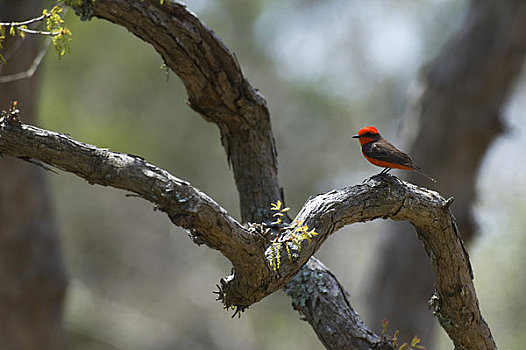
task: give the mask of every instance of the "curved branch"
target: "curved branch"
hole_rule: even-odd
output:
[[[461,239],[454,218],[449,209],[453,198],[446,200],[437,193],[402,181],[393,176],[385,175],[371,178],[365,184],[333,191],[318,196],[308,201],[298,215],[296,220],[304,220],[309,227],[315,227],[320,234],[313,243],[302,248],[295,257],[301,264],[304,257],[310,256],[310,252],[316,250],[331,233],[348,224],[373,220],[379,218],[408,221],[415,227],[418,237],[422,242],[432,264],[436,279],[436,292],[430,303],[441,325],[453,341],[457,349],[497,349],[489,328],[482,317],[472,279],[473,275],[467,252]],[[286,274],[290,266],[286,265],[280,272]]]
[[[139,157],[103,150],[76,141],[67,136],[22,124],[13,116],[6,116],[0,120],[0,153],[27,159],[36,159],[75,174],[92,183],[129,190],[154,203],[158,209],[166,212],[174,223],[190,230],[197,244],[203,243],[222,252],[234,264],[235,274],[222,281],[221,296],[226,307],[233,306],[246,307],[279,289],[289,282],[322,244],[329,235],[345,225],[382,218],[408,221],[415,226],[418,236],[422,241],[433,266],[437,281],[437,291],[432,300],[434,311],[443,327],[459,349],[496,349],[489,328],[481,316],[472,280],[472,273],[467,253],[459,236],[454,218],[448,208],[452,200],[446,200],[437,193],[399,180],[395,177],[387,175],[371,178],[364,184],[332,191],[312,198],[303,207],[296,219],[304,222],[320,234],[311,238],[310,243],[301,242],[302,247],[290,246],[291,259],[283,258],[280,268],[275,271],[270,268],[267,257],[272,246],[267,240],[267,229],[262,225],[252,225],[252,229],[245,229],[231,217],[213,200],[187,183],[148,163]],[[285,246],[293,233],[286,231],[277,239],[281,244],[282,257],[287,257]]]
[[[260,222],[271,219],[272,215],[269,209],[269,204],[282,198],[278,180],[277,156],[268,109],[264,98],[249,83],[243,75],[236,58],[215,33],[202,22],[182,4],[165,1],[163,6],[159,1],[125,0],[98,0],[92,3],[93,15],[124,27],[146,42],[151,44],[159,53],[167,66],[177,74],[186,87],[189,105],[206,120],[217,124],[221,134],[221,140],[232,168],[240,199],[241,216],[244,222]]]
[[[442,193],[454,194],[455,202],[452,207],[464,240],[469,244],[477,233],[478,229],[473,213],[473,207],[477,200],[477,181],[482,160],[486,157],[493,142],[506,129],[503,114],[508,96],[512,91],[524,65],[526,54],[526,2],[513,0],[471,0],[465,2],[467,10],[458,28],[449,39],[439,54],[423,69],[410,94],[401,130],[401,137],[407,145],[399,145],[423,168],[439,180],[434,188]],[[389,226],[390,235],[382,241],[383,253],[378,254],[377,265],[371,275],[368,297],[369,303],[372,307],[371,317],[388,317],[403,334],[431,334],[435,323],[431,317],[409,317],[402,311],[426,300],[434,282],[424,255],[412,253],[421,249],[417,241],[399,238],[407,234],[405,226]],[[410,172],[402,176],[409,181],[419,183],[420,179]],[[407,282],[416,281],[411,293],[407,295]],[[396,263],[400,258],[400,251],[405,251],[404,264]],[[399,303],[386,302],[387,297],[404,301]],[[415,312],[421,313],[426,311],[425,305]],[[422,266],[418,270],[412,266]]]
[[[0,119],[0,153],[28,160],[35,159],[81,177],[90,183],[122,189],[133,192],[155,204],[156,208],[166,213],[175,224],[189,230],[196,243],[203,243],[214,249],[218,249],[233,262],[239,258],[239,249],[247,249],[251,240],[244,228],[227,214],[228,213],[210,198],[188,183],[177,178],[167,172],[148,163],[140,157],[114,152],[79,142],[66,135],[45,130],[18,122],[14,116]]]

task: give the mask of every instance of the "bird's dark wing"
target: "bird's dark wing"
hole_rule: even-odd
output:
[[[420,169],[410,158],[408,155],[399,150],[393,145],[384,139],[383,138],[379,140],[362,145],[362,150],[363,154],[371,158],[386,162],[403,165],[418,170]]]

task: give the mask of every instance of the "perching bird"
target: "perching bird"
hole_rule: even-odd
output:
[[[361,149],[362,153],[367,160],[374,165],[385,168],[379,173],[382,174],[386,173],[393,168],[414,171],[424,176],[434,182],[437,182],[435,180],[423,172],[420,167],[413,162],[408,155],[402,152],[382,137],[376,128],[371,126],[367,126],[359,130],[357,135],[351,136],[354,138],[358,138],[361,145]]]

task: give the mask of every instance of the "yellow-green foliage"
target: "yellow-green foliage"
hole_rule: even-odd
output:
[[[43,15],[47,17],[45,23],[47,31],[51,33],[52,37],[52,43],[56,50],[59,58],[62,58],[65,54],[70,52],[69,44],[72,39],[72,34],[70,30],[66,27],[64,27],[64,21],[59,14],[64,10],[60,6],[55,6],[48,12],[45,8],[43,11]]]
[[[292,261],[292,253],[291,248],[300,252],[303,241],[311,242],[311,238],[319,234],[314,230],[316,229],[309,230],[308,226],[302,221],[297,221],[282,228],[283,221],[282,219],[285,214],[290,208],[283,206],[280,200],[275,203],[271,203],[271,210],[277,212],[272,215],[278,219],[271,224],[279,225],[278,233],[276,238],[271,245],[268,259],[271,267],[276,271],[280,268],[281,258],[281,250],[283,247],[286,249],[289,260]],[[291,232],[286,239],[282,241],[279,240],[283,230],[287,230]]]
[[[68,28],[64,26],[64,21],[60,15],[63,10],[61,6],[55,6],[50,10],[44,9],[41,16],[20,22],[0,22],[0,50],[1,48],[1,43],[5,38],[5,29],[9,27],[9,35],[24,38],[26,34],[32,34],[43,35],[52,37],[52,45],[54,46],[58,53],[59,58],[70,52],[69,44],[72,38],[72,33]],[[46,30],[41,30],[29,29],[27,25],[37,22],[44,22]],[[5,59],[0,55],[0,63],[5,63]]]
[[[283,207],[282,209],[282,203],[279,199],[276,203],[271,203],[271,209],[272,211],[276,211],[277,212],[273,214],[273,217],[277,217],[277,220],[271,224],[275,224],[279,225],[282,224],[282,218],[286,212],[290,210],[291,209],[287,207]]]
[[[386,335],[386,331],[388,326],[388,320],[384,319],[382,322],[382,332],[381,334],[382,338],[387,340],[393,344],[393,346],[398,347],[398,350],[426,350],[425,346],[421,345],[420,344],[420,339],[415,335],[411,341],[411,343],[404,342],[403,344],[399,346],[398,343],[398,336],[399,332],[397,330],[395,333],[392,337]]]

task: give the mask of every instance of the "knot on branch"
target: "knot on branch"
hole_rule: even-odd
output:
[[[231,318],[234,318],[237,314],[240,318],[242,313],[247,309],[249,308],[249,306],[239,305],[230,305],[226,302],[227,298],[226,289],[227,281],[221,277],[220,281],[220,285],[216,283],[216,287],[219,289],[211,292],[218,295],[217,296],[216,301],[220,301],[223,303],[223,307],[225,310],[229,309],[233,309],[234,311],[233,316],[232,314]]]

